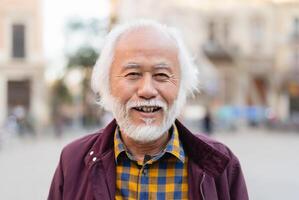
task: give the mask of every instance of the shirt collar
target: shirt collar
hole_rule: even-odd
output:
[[[182,145],[179,139],[178,129],[177,129],[176,125],[173,125],[169,130],[169,134],[170,132],[171,136],[165,148],[161,153],[162,154],[166,153],[165,152],[169,153],[173,155],[177,158],[182,162],[184,163],[185,161],[185,153],[183,149]],[[125,152],[130,159],[132,160],[132,157],[130,153],[125,146],[121,138],[121,136],[119,128],[118,127],[115,129],[114,138],[114,145],[115,157],[116,163],[119,156],[122,152]]]
[[[117,163],[117,159],[119,155],[123,152],[128,152],[123,142],[122,141],[119,128],[117,125],[114,135],[114,145],[115,159]]]
[[[174,124],[170,130],[171,137],[167,145],[164,150],[164,151],[169,153],[173,155],[183,162],[184,164],[185,158],[185,153],[182,145],[179,139],[178,129],[177,128]]]

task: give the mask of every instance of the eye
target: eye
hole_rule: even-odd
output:
[[[143,75],[141,73],[135,72],[131,72],[127,74],[126,73],[125,77],[131,80],[135,80],[141,77]]]
[[[160,81],[165,81],[169,80],[170,76],[168,74],[164,73],[158,73],[154,75],[155,80]]]

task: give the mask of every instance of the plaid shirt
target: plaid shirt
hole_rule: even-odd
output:
[[[188,199],[187,167],[187,158],[178,137],[178,132],[175,126],[170,131],[171,137],[164,150],[157,155],[145,159],[144,163],[137,163],[137,162],[126,148],[121,139],[120,133],[117,127],[115,134],[114,146],[116,163],[116,194],[115,199],[128,199],[132,200],[141,199],[141,200],[148,199]]]

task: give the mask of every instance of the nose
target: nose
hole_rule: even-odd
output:
[[[150,99],[155,98],[158,94],[158,92],[153,83],[153,80],[151,74],[145,74],[142,78],[142,80],[138,88],[137,94],[140,98],[145,99]]]

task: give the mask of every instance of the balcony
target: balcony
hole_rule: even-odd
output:
[[[208,57],[210,61],[215,62],[225,62],[229,63],[233,62],[237,54],[236,52],[236,48],[230,47],[231,46],[225,47],[218,42],[208,41],[210,42],[205,43],[202,48],[204,53]]]

